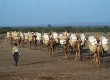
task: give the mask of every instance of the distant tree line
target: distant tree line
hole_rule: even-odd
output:
[[[107,33],[105,32],[110,32],[110,26],[106,26],[96,27],[82,27],[68,26],[53,26],[49,25],[46,27],[0,27],[0,33],[6,33],[8,31],[21,31],[26,32],[30,31],[35,32],[41,32],[42,33],[47,32],[51,30],[51,31],[60,32],[64,31],[71,32],[103,32]]]

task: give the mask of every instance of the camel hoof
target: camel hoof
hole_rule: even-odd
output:
[[[65,60],[67,58],[65,55]]]
[[[97,67],[101,68],[101,66],[99,66]]]
[[[51,57],[55,57],[55,55],[51,55]]]
[[[93,62],[95,62],[95,59],[93,59]]]
[[[65,59],[69,59],[69,57],[67,56],[65,56]]]
[[[79,59],[79,61],[82,61],[82,59]]]

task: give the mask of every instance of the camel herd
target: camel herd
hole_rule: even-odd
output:
[[[31,32],[24,33],[24,32],[11,31],[6,33],[8,34],[6,35],[7,39],[11,44],[16,43],[18,44],[18,47],[30,47],[28,48],[36,50],[36,47],[40,47],[40,48],[42,51],[44,47],[48,48],[48,53],[50,56],[54,56],[57,51],[57,49],[62,47],[65,55],[65,58],[69,58],[68,53],[70,53],[71,50],[74,50],[76,54],[75,56],[75,60],[81,61],[82,59],[82,50],[84,46],[88,47],[89,51],[90,49],[91,54],[93,54],[93,60],[96,64],[97,62],[98,67],[101,67],[101,60],[103,57],[104,53],[108,51],[109,49],[108,45],[107,47],[108,41],[109,40],[105,37],[101,35],[97,36],[92,36],[94,35],[89,36],[85,36],[85,34],[83,33],[68,33],[67,31],[59,33],[50,31],[47,33]],[[26,46],[26,44],[28,45],[30,46]]]

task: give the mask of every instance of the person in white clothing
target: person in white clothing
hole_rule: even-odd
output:
[[[16,67],[20,56],[20,55],[17,44],[16,42],[15,45],[13,48],[12,52],[14,59]]]

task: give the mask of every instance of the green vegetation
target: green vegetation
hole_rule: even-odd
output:
[[[6,33],[8,31],[19,31],[28,32],[29,31],[36,32],[34,31],[39,32],[48,32],[50,30],[58,32],[66,31],[71,32],[106,32],[104,33],[109,32],[110,32],[110,27],[108,26],[94,27],[82,27],[68,26],[53,26],[49,25],[46,27],[0,27],[0,33]]]

